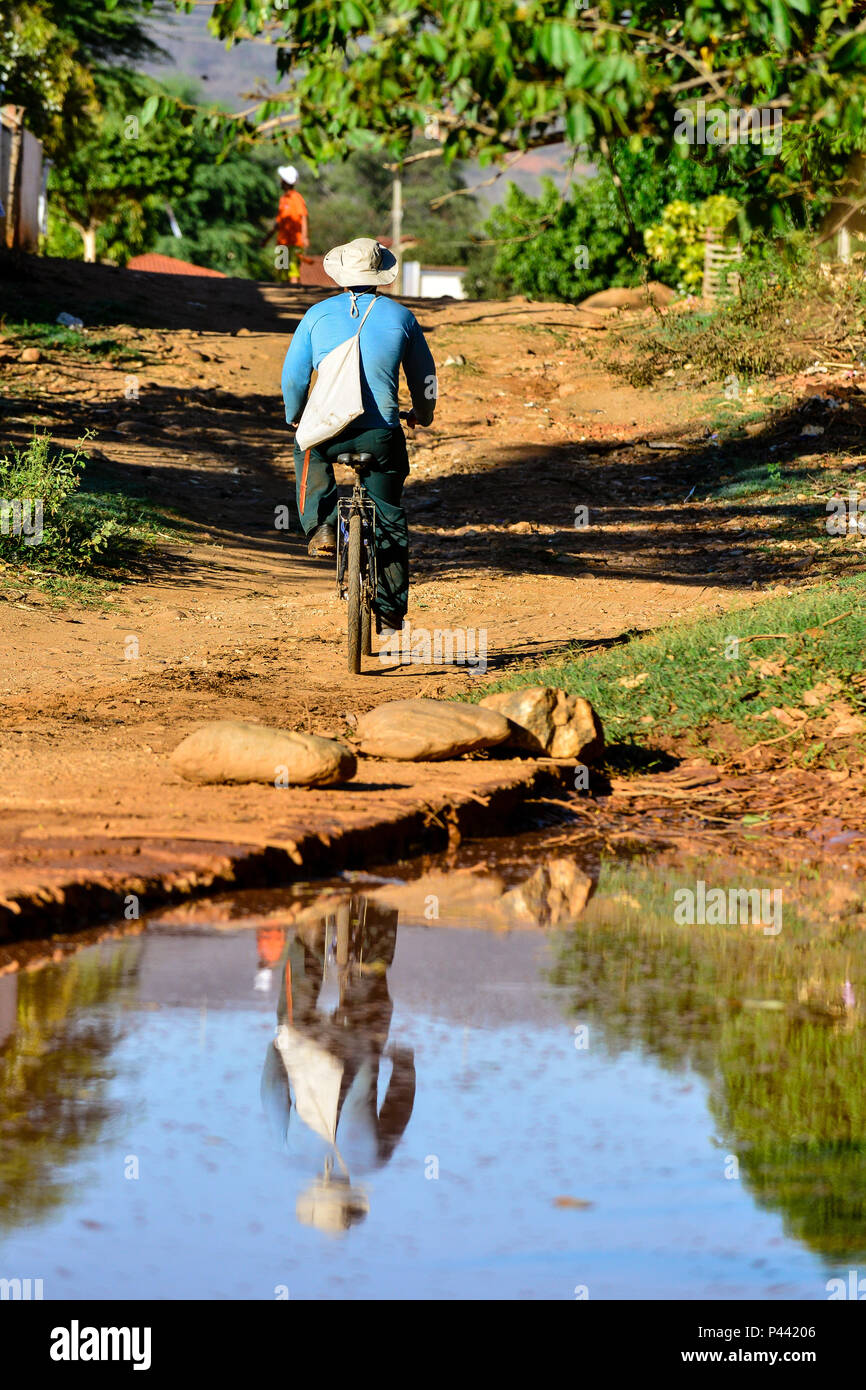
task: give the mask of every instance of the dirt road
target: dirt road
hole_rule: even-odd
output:
[[[19,846],[7,868],[20,872],[20,838],[48,840],[54,833],[118,836],[188,833],[262,838],[274,825],[272,789],[192,789],[167,770],[165,754],[199,722],[218,717],[242,717],[339,736],[348,733],[354,716],[380,701],[413,695],[448,696],[520,662],[537,661],[573,643],[601,644],[691,613],[738,604],[797,570],[766,558],[759,518],[740,527],[734,556],[713,512],[685,501],[696,464],[650,444],[705,436],[718,394],[671,381],[663,391],[638,392],[605,376],[590,355],[607,321],[563,304],[418,302],[415,307],[437,360],[441,396],[434,427],[410,442],[411,473],[405,496],[412,537],[411,632],[463,629],[486,655],[483,669],[371,660],[360,679],[345,673],[345,612],[336,597],[330,564],[309,560],[302,536],[278,527],[293,489],[291,437],[282,415],[278,376],[291,332],[314,295],[239,282],[138,275],[87,266],[75,288],[82,300],[114,305],[115,339],[141,355],[122,364],[71,365],[60,353],[29,367],[14,359],[2,365],[7,437],[23,444],[36,424],[71,445],[90,428],[92,467],[171,508],[183,525],[147,578],[120,585],[98,606],[64,605],[7,577],[0,602],[3,827],[6,844]],[[49,262],[37,292],[57,309],[79,302]],[[471,787],[472,764],[456,780]]]

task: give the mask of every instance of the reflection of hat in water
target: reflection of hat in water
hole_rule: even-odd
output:
[[[253,987],[255,991],[269,992],[271,983],[272,971],[268,968],[261,968],[255,972]]]
[[[347,1178],[326,1174],[325,1178],[316,1179],[311,1186],[299,1195],[296,1205],[296,1214],[300,1224],[312,1226],[330,1235],[342,1235],[353,1225],[362,1221],[369,1212],[369,1201],[362,1189],[351,1187]]]

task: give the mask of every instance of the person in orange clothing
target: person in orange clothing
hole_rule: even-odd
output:
[[[287,277],[290,284],[300,285],[300,263],[301,251],[309,246],[308,221],[308,210],[304,199],[296,187],[298,172],[294,166],[286,165],[278,169],[281,187],[281,193],[275,225],[261,242],[263,246],[275,232],[278,249],[276,264],[278,271],[287,271]]]
[[[269,991],[273,970],[280,959],[286,944],[288,931],[287,927],[259,927],[256,934],[258,966],[254,980],[254,989],[265,992]]]

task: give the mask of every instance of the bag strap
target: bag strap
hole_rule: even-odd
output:
[[[357,336],[359,336],[365,321],[374,305],[377,301],[377,296],[374,294],[373,298],[364,315],[359,326]]]
[[[359,327],[355,336],[359,336],[365,321],[377,299],[375,293],[359,325]],[[355,297],[353,293],[353,304]]]

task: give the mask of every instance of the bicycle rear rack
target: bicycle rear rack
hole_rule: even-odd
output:
[[[347,582],[346,575],[348,556],[349,518],[355,509],[360,509],[362,520],[362,537],[361,556],[362,584],[369,587],[371,599],[375,597],[377,590],[377,577],[375,535],[376,514],[374,501],[367,495],[360,501],[353,496],[338,499],[337,530],[337,594],[340,599],[347,600]]]

